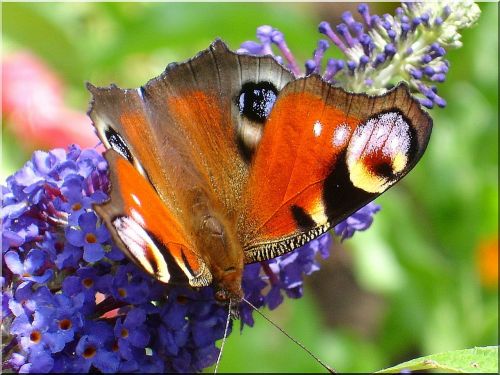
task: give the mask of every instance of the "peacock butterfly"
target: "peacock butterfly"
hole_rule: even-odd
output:
[[[242,271],[245,264],[267,260],[289,252],[322,234],[385,191],[413,168],[423,154],[430,137],[432,120],[411,95],[406,84],[400,84],[380,97],[349,93],[326,82],[318,75],[296,78],[272,57],[244,55],[230,51],[222,41],[216,40],[210,47],[184,63],[170,64],[162,74],[138,89],[100,88],[87,84],[93,98],[89,114],[100,138],[107,149],[105,156],[110,166],[111,191],[108,202],[94,206],[117,244],[132,261],[163,283],[187,282],[193,287],[212,285],[216,288],[216,299],[223,302],[240,301],[243,297],[241,285]]]

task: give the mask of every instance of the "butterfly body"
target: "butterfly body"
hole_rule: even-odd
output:
[[[236,220],[226,217],[222,210],[216,210],[210,206],[210,198],[206,195],[201,194],[196,197],[192,207],[193,227],[197,230],[194,236],[197,240],[196,246],[204,251],[216,288],[216,295],[219,300],[224,300],[231,299],[237,301],[241,300],[243,293],[241,287],[241,280],[244,266],[243,249],[237,237],[236,224]]]
[[[93,98],[90,115],[99,136],[108,150],[105,155],[110,167],[110,201],[95,207],[121,249],[145,271],[164,283],[187,282],[193,287],[215,285],[217,299],[240,301],[242,296],[241,281],[244,265],[276,257],[293,250],[325,232],[383,192],[404,176],[417,162],[427,146],[433,122],[403,84],[379,97],[348,93],[314,76],[296,79],[270,56],[258,57],[233,53],[219,40],[194,58],[183,63],[168,66],[165,72],[139,89],[99,88],[89,85]]]

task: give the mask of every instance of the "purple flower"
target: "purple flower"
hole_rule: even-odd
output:
[[[49,280],[53,274],[52,269],[43,269],[42,266],[44,266],[46,261],[46,253],[37,249],[31,249],[22,261],[17,251],[8,251],[4,256],[4,262],[11,272],[19,276],[23,280],[36,281],[34,282],[43,283]]]
[[[77,332],[84,326],[84,317],[82,311],[82,307],[84,303],[84,294],[81,293],[71,297],[64,294],[56,294],[54,300],[54,314],[50,324],[50,331],[56,333],[55,339],[58,341],[58,347],[64,347],[66,343],[73,341],[76,332]]]
[[[62,197],[55,200],[55,204],[56,208],[69,214],[68,221],[70,225],[78,225],[78,220],[81,215],[89,211],[94,203],[102,203],[106,198],[106,194],[101,191],[97,191],[89,196],[81,194],[85,187],[84,185],[86,182],[85,178],[78,174],[77,174],[67,176],[62,185],[61,188]]]
[[[69,276],[65,278],[62,284],[62,290],[64,294],[70,297],[73,297],[81,293],[84,297],[87,306],[90,304],[95,304],[95,296],[98,291],[98,285],[101,279],[97,269],[89,267],[81,267],[76,272],[76,276]]]
[[[10,332],[18,337],[18,341],[20,345],[24,350],[29,351],[32,347],[36,350],[41,350],[39,347],[46,348],[50,347],[53,341],[50,332],[48,332],[50,322],[52,319],[52,311],[44,306],[39,306],[37,311],[32,314],[23,314],[16,316],[12,322],[10,329]]]
[[[300,298],[303,294],[303,279],[304,275],[309,275],[320,268],[316,260],[318,253],[323,259],[329,256],[329,252],[332,240],[331,235],[327,233],[296,250],[292,252],[268,261],[249,265],[245,267],[242,284],[246,299],[255,306],[259,308],[265,306],[274,309],[280,305],[283,301],[283,293],[292,298]],[[252,314],[252,308],[243,302],[240,306],[241,329],[245,323],[247,326],[253,326],[254,322]],[[270,289],[265,288],[270,285]]]
[[[360,209],[345,220],[335,226],[334,230],[337,235],[341,237],[341,240],[344,240],[353,236],[356,231],[363,231],[367,229],[371,224],[373,220],[373,215],[380,210],[380,206],[372,202]]]
[[[76,356],[75,363],[80,372],[89,372],[92,366],[102,372],[117,372],[119,365],[119,358],[118,354],[112,351],[113,337],[114,337],[110,326],[104,322],[90,323],[86,328],[87,333],[81,337],[76,346],[75,352]]]
[[[133,350],[135,348],[145,348],[149,341],[150,337],[148,330],[144,324],[147,316],[144,310],[139,308],[135,308],[129,311],[124,319],[117,319],[114,328],[114,332],[117,342],[118,349],[121,356],[126,359],[130,360],[134,359]]]
[[[18,353],[13,353],[10,357],[6,362],[7,366],[13,370],[17,372],[19,372],[19,371],[26,362],[27,358],[24,356]],[[23,371],[26,372],[30,372],[28,371]]]
[[[19,370],[20,373],[46,373],[50,372],[53,368],[54,362],[54,358],[48,352],[41,350],[32,350],[29,355],[27,361],[22,365]]]
[[[153,280],[147,275],[141,271],[132,263],[127,263],[125,266],[118,266],[115,275],[106,275],[101,279],[103,283],[107,285],[106,291],[110,293],[116,300],[120,300],[132,304],[136,305],[147,302],[152,286],[151,284]]]
[[[66,240],[72,245],[79,247],[83,247],[83,259],[88,262],[96,262],[103,258],[105,254],[103,246],[103,243],[110,239],[109,233],[103,224],[98,225],[98,220],[96,214],[92,212],[87,212],[78,217],[78,221],[79,227],[77,228],[69,227],[66,233]]]

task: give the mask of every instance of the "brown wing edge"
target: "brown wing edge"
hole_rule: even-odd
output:
[[[261,61],[266,61],[279,67],[293,77],[293,73],[286,67],[278,63],[272,55],[261,55],[237,53],[229,48],[226,43],[219,38],[216,38],[210,45],[208,48],[199,52],[193,57],[186,60],[180,63],[172,63],[168,64],[165,70],[158,76],[149,80],[144,86],[145,87],[150,86],[156,83],[156,81],[162,81],[169,74],[173,74],[178,65],[194,63],[210,53],[228,53],[240,59],[253,59],[257,58]]]
[[[246,54],[238,53],[230,49],[220,38],[216,38],[210,45],[208,48],[199,52],[193,57],[185,60],[179,63],[175,62],[168,64],[164,71],[157,76],[151,79],[145,84],[138,88],[143,91],[145,87],[153,85],[158,81],[163,80],[169,74],[173,74],[179,65],[192,63],[213,52],[229,53],[241,59],[252,58],[257,58],[260,60],[266,60],[271,64],[275,64],[293,77],[293,73],[286,67],[278,63],[272,55],[264,55]],[[137,88],[120,88],[115,84],[113,83],[108,86],[96,86],[89,82],[84,83],[88,91],[93,95],[86,114],[92,119],[92,112],[94,111],[96,98],[104,92],[110,92],[117,90],[125,94],[129,93],[131,91],[135,92]]]

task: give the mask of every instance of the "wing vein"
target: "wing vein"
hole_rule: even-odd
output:
[[[260,229],[262,229],[267,223],[271,221],[274,216],[279,210],[281,208],[301,194],[306,190],[318,184],[322,183],[325,179],[321,179],[314,182],[313,182],[306,186],[301,190],[287,200],[286,201],[282,201],[282,203],[269,217],[269,218],[260,225],[254,229],[254,233],[258,233]],[[247,244],[244,246],[247,247]],[[255,238],[255,236],[252,237]]]

